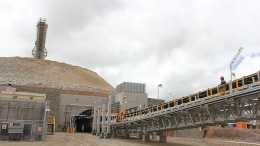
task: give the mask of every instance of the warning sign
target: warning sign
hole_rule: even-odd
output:
[[[6,123],[2,123],[2,129],[7,129],[7,124]]]
[[[38,133],[42,133],[42,127],[38,127]]]

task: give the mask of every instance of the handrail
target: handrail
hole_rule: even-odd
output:
[[[172,100],[168,102],[157,105],[141,110],[124,114],[123,115],[123,119],[127,119],[129,117],[130,120],[141,114],[152,115],[155,113],[159,112],[161,113],[170,108],[171,108],[175,109],[188,104],[193,104],[194,102],[198,102],[219,96],[222,96],[228,93],[230,93],[229,87],[229,83],[227,83],[223,85],[214,86],[216,87],[205,89],[207,90],[200,91],[194,94],[192,94],[188,96],[182,97],[178,99]],[[230,92],[237,92],[243,90],[249,86],[251,86],[260,85],[260,71],[259,71],[255,73],[232,81],[232,91]],[[224,88],[226,89],[224,90],[220,90]],[[165,109],[164,106],[168,106]]]

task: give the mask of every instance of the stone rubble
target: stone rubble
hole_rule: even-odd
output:
[[[53,61],[37,59],[32,58],[10,57],[0,57],[0,84],[26,85],[30,86],[43,87],[53,88],[67,90],[73,90],[104,93],[109,93],[115,90],[113,87],[97,74],[94,72],[84,68],[63,63]]]

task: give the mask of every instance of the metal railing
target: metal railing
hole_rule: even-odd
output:
[[[162,113],[166,111],[168,111],[172,109],[176,109],[185,106],[192,104],[210,99],[228,94],[232,94],[232,93],[241,91],[254,86],[260,85],[260,71],[258,71],[258,72],[235,80],[230,83],[226,83],[228,84],[221,85],[198,92],[197,93],[174,100],[145,109],[130,113],[123,114],[122,118],[123,119],[117,122],[124,122],[131,121],[142,118],[152,116],[156,114]],[[232,86],[232,90],[230,92],[230,86]]]

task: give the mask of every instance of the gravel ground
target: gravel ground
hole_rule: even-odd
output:
[[[224,128],[210,127],[205,137],[207,138],[211,138],[225,140],[241,141],[250,142],[260,143],[260,129],[249,129],[231,128]]]
[[[209,139],[198,139],[188,138],[172,137],[168,137],[167,139],[167,143],[159,143],[158,140],[154,140],[150,142],[142,142],[141,139],[137,139],[133,138],[129,139],[120,139],[122,138],[114,139],[116,138],[110,139],[99,139],[98,136],[93,136],[92,134],[80,133],[74,133],[76,134],[69,133],[59,132],[54,135],[48,135],[47,137],[47,141],[45,142],[1,142],[0,145],[3,146],[11,146],[15,145],[24,146],[33,146],[37,145],[42,146],[247,146],[260,145],[260,144],[257,144],[243,143],[219,140]]]
[[[46,87],[58,89],[69,90],[74,90],[94,92],[108,93],[115,90],[112,86],[96,73],[90,70],[80,67],[58,62],[47,60],[36,59],[32,58],[10,57],[0,57],[0,84],[26,85],[38,87]]]

